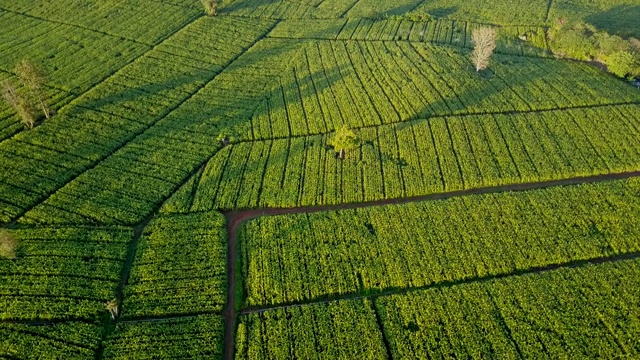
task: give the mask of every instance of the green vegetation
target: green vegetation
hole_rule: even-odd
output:
[[[553,265],[640,251],[639,230],[636,219],[640,214],[640,200],[634,197],[640,190],[640,181],[633,179],[621,181],[514,193],[468,196],[444,200],[331,212],[265,217],[245,223],[240,238],[243,282],[246,296],[245,305],[282,304],[347,294],[374,293],[390,289],[423,287],[434,284],[500,275]]]
[[[340,159],[344,159],[346,151],[355,149],[359,144],[359,139],[356,134],[345,125],[343,127],[337,130],[331,139],[329,139],[329,143],[339,155]]]
[[[40,359],[46,358],[69,359],[92,359],[99,347],[103,329],[99,325],[74,322],[43,326],[35,326],[4,323],[0,324],[0,357],[17,358]]]
[[[18,243],[14,236],[8,231],[4,230],[0,230],[0,258],[9,259],[16,259],[16,252]]]
[[[632,78],[640,75],[640,49],[634,48],[632,41],[626,40],[618,36],[610,35],[603,31],[598,31],[594,26],[582,23],[572,24],[572,25],[560,23],[550,31],[550,46],[553,52],[560,56],[572,58],[587,61],[597,61],[605,64],[608,68],[610,72],[620,77],[628,77]]]
[[[372,302],[365,300],[333,303],[323,305],[277,310],[243,316],[240,317],[235,344],[236,348],[236,359],[251,359],[284,358],[292,357],[301,359],[320,358],[343,359],[355,357],[362,358],[380,359],[386,356],[382,335],[377,324]]]
[[[123,316],[127,317],[210,312],[220,312],[224,304],[226,292],[226,245],[225,241],[226,233],[224,217],[217,213],[203,213],[188,215],[164,216],[153,220],[149,225],[139,243],[127,287],[125,288]]]
[[[103,359],[147,359],[170,358],[221,358],[222,348],[223,325],[220,316],[199,316],[173,320],[165,320],[149,322],[139,322],[121,323],[117,325],[115,331],[106,339]]]
[[[540,181],[634,170],[638,168],[639,143],[633,140],[637,135],[640,107],[636,105],[623,105],[559,111],[535,112],[507,116],[503,114],[437,118],[359,129],[358,133],[362,146],[348,155],[353,161],[339,162],[328,145],[329,136],[312,136],[242,143],[225,147],[208,162],[202,173],[175,195],[172,211],[180,212],[263,207],[288,207],[379,200],[490,186]]]
[[[431,1],[333,0],[14,0],[0,5],[0,83],[4,85],[0,117],[0,358],[130,359],[185,358],[324,358],[631,358],[640,356],[639,277],[640,269],[640,98],[630,79],[639,74],[638,0]],[[475,35],[493,28],[484,43]]]
[[[292,353],[307,357],[326,356],[332,358],[348,357],[353,353],[362,353],[361,346],[368,350],[361,357],[384,358],[382,338],[386,338],[391,358],[444,358],[448,357],[507,358],[553,358],[577,356],[587,358],[598,357],[613,358],[622,354],[637,356],[640,352],[640,320],[637,315],[639,290],[640,261],[634,260],[588,267],[563,269],[555,271],[411,292],[400,295],[375,297],[372,307],[370,300],[351,300],[273,310],[241,316],[236,343],[236,359],[245,359],[277,357]],[[354,321],[353,309],[358,309],[358,320]],[[375,311],[379,317],[379,326],[375,324]]]
[[[204,7],[205,11],[208,16],[214,16],[217,14],[218,2],[217,0],[201,0],[201,2]]]
[[[636,300],[640,294],[640,261],[635,260],[571,269],[563,269],[536,275],[517,276],[498,280],[415,292],[404,295],[381,297],[375,300],[393,358],[421,358],[449,354],[456,357],[471,354],[478,357],[521,358],[561,358],[568,357],[597,358],[634,357],[640,355],[640,319],[638,315],[640,308]]]
[[[56,228],[12,229],[13,236],[20,241],[20,256],[12,261],[0,260],[0,281],[3,285],[0,294],[0,319],[26,320],[75,319],[97,320],[108,314],[104,304],[115,297],[115,292],[120,279],[126,248],[133,234],[130,229],[120,228],[100,228],[58,227]]]

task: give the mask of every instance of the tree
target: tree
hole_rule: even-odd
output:
[[[18,115],[26,128],[31,129],[34,127],[37,118],[35,107],[24,97],[17,92],[16,88],[7,81],[2,84],[2,95],[5,100]]]
[[[345,125],[337,131],[331,139],[329,143],[339,155],[340,159],[344,159],[346,150],[349,150],[355,148],[359,145],[359,139],[354,132]]]
[[[218,0],[201,0],[201,1],[208,16],[214,16],[217,14]]]
[[[471,56],[471,59],[476,68],[476,71],[484,70],[488,67],[491,56],[496,47],[497,37],[497,33],[495,29],[490,27],[481,27],[473,30],[472,35],[474,46]]]
[[[120,305],[118,300],[114,299],[106,303],[106,307],[109,312],[110,312],[112,319],[113,320],[117,319],[116,318],[119,314],[119,307]]]
[[[18,243],[16,239],[9,232],[4,230],[0,230],[0,257],[8,259],[16,259],[16,251]]]
[[[33,63],[28,60],[23,60],[16,66],[15,70],[16,74],[21,82],[30,92],[34,102],[38,103],[46,119],[50,119],[50,111],[46,103],[46,97],[44,94],[43,90],[45,83],[45,79],[38,68]]]

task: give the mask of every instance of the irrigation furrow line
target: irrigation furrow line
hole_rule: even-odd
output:
[[[447,281],[423,286],[391,289],[369,294],[353,294],[333,297],[322,299],[314,299],[297,303],[293,303],[263,307],[253,307],[247,308],[237,313],[240,315],[255,314],[275,310],[285,309],[324,304],[341,301],[368,299],[374,299],[380,297],[405,294],[417,291],[422,291],[432,289],[453,287],[462,285],[492,281],[517,276],[522,276],[543,273],[562,269],[573,268],[578,268],[587,266],[626,260],[631,260],[640,258],[640,252],[632,252],[609,257],[602,257],[583,260],[571,261],[566,263],[549,265],[522,270],[517,270],[510,273],[498,274],[453,281]]]

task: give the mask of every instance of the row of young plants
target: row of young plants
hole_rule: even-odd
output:
[[[3,285],[0,291],[0,319],[11,320],[86,319],[91,320],[101,318],[105,313],[105,304],[114,297],[120,279],[127,248],[133,236],[132,228],[93,228],[60,227],[50,228],[16,229],[9,232],[16,242],[15,259],[0,259],[0,281]]]
[[[640,203],[637,196],[640,190],[640,180],[631,179],[568,187],[560,187],[522,192],[467,196],[435,201],[308,214],[265,217],[250,221],[243,226],[239,236],[239,244],[246,306],[277,305],[350,294],[376,293],[391,289],[413,288],[463,280],[483,278],[555,265],[640,251],[639,230],[636,219],[640,214]]]
[[[97,325],[77,322],[71,322],[52,325],[40,326],[35,326],[16,324],[0,323],[0,356],[8,358],[31,359],[42,359],[46,358],[65,359],[94,359],[102,337],[103,328]]]
[[[634,171],[638,169],[639,105],[626,105],[511,115],[491,115],[439,118],[357,130],[360,143],[359,147],[347,151],[345,161],[338,159],[329,144],[330,136],[311,136],[269,141],[244,142],[224,148],[211,159],[197,178],[189,182],[175,195],[182,200],[172,200],[171,211],[181,212],[264,207],[288,207],[368,201],[422,195],[473,188],[560,179],[616,172]]]
[[[486,79],[475,74],[465,53],[449,48],[438,48],[427,45],[383,42],[342,42],[318,41],[307,46],[306,56],[298,60],[292,69],[283,73],[279,84],[257,108],[251,121],[252,139],[268,139],[330,132],[340,128],[344,124],[352,128],[405,121],[411,119],[458,114],[474,114],[508,112],[522,112],[638,101],[633,88],[585,66],[550,60],[505,56],[497,56],[490,67],[491,77]]]
[[[567,268],[541,273],[416,291],[403,294],[377,297],[373,300],[349,300],[272,310],[240,316],[236,337],[236,359],[295,357],[310,358],[346,358],[356,354],[360,358],[493,358],[510,359],[533,358],[601,358],[633,357],[640,354],[640,323],[638,298],[640,286],[640,261],[636,259],[576,268]]]
[[[203,13],[201,7],[192,7],[181,4],[173,4],[166,1],[160,2],[149,0],[133,0],[125,2],[114,0],[104,1],[98,4],[90,3],[80,0],[33,1],[25,0],[17,0],[2,5],[8,11],[17,12],[29,16],[76,26],[75,33],[81,28],[89,29],[99,33],[103,33],[149,45],[153,45],[178,30]]]
[[[208,55],[200,62],[192,50],[212,42],[208,39],[186,42],[178,35],[167,40],[150,52],[77,99],[53,122],[40,126],[27,134],[21,134],[0,144],[0,152],[19,155],[15,159],[3,158],[11,170],[2,181],[9,188],[0,197],[0,201],[8,204],[2,206],[0,222],[7,222],[67,183],[81,172],[95,165],[152,126],[194,94],[229,63],[249,46],[249,38],[254,41],[269,29],[270,24],[254,20],[252,26],[243,27],[240,33],[231,18],[207,18],[190,25],[185,31],[204,33],[209,32],[221,44],[213,57]],[[203,144],[211,150],[210,134],[190,132],[178,141],[157,136],[138,137],[137,144],[118,152],[95,171],[95,175],[87,174],[59,193],[57,204],[45,205],[35,211],[39,216],[53,222],[68,216],[64,211],[79,213],[73,220],[85,218],[84,222],[114,222],[114,218],[122,222],[138,223],[128,214],[132,211],[147,211],[162,200],[149,201],[141,196],[149,193],[157,197],[158,190],[165,194],[182,181],[197,163],[204,161]],[[87,207],[80,204],[77,196],[84,197],[87,202],[124,203],[124,207],[113,215],[106,206],[97,215],[87,211]],[[190,151],[181,157],[192,158],[188,163],[165,164],[167,154],[181,156],[179,149]],[[171,128],[162,128],[155,133],[163,135],[178,131],[181,124],[172,124]],[[35,174],[39,177],[27,176],[30,186],[17,179],[21,174]],[[138,186],[127,193],[120,192],[124,183]],[[148,77],[148,67],[156,68],[155,77]],[[178,170],[172,170],[170,166],[183,166]],[[57,206],[62,211],[55,211],[49,206]],[[95,184],[109,181],[101,187]],[[226,40],[233,35],[234,40]]]
[[[123,310],[123,317],[141,317],[208,312],[221,312],[224,305],[226,292],[226,224],[224,216],[218,213],[199,213],[184,215],[170,215],[157,217],[145,228],[144,233],[137,246],[135,257],[129,279],[125,288]]]

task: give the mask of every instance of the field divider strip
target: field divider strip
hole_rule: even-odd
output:
[[[422,291],[432,289],[446,288],[468,284],[485,282],[507,278],[548,272],[563,269],[584,267],[590,265],[595,265],[626,260],[631,260],[640,258],[640,252],[631,252],[608,257],[602,257],[580,260],[576,260],[563,263],[530,268],[502,274],[490,275],[459,280],[442,282],[416,287],[396,288],[368,294],[350,294],[332,297],[313,299],[307,301],[262,307],[248,307],[238,312],[239,315],[257,314],[269,311],[324,304],[342,301],[368,299],[375,299],[380,297],[405,294],[417,291]]]

